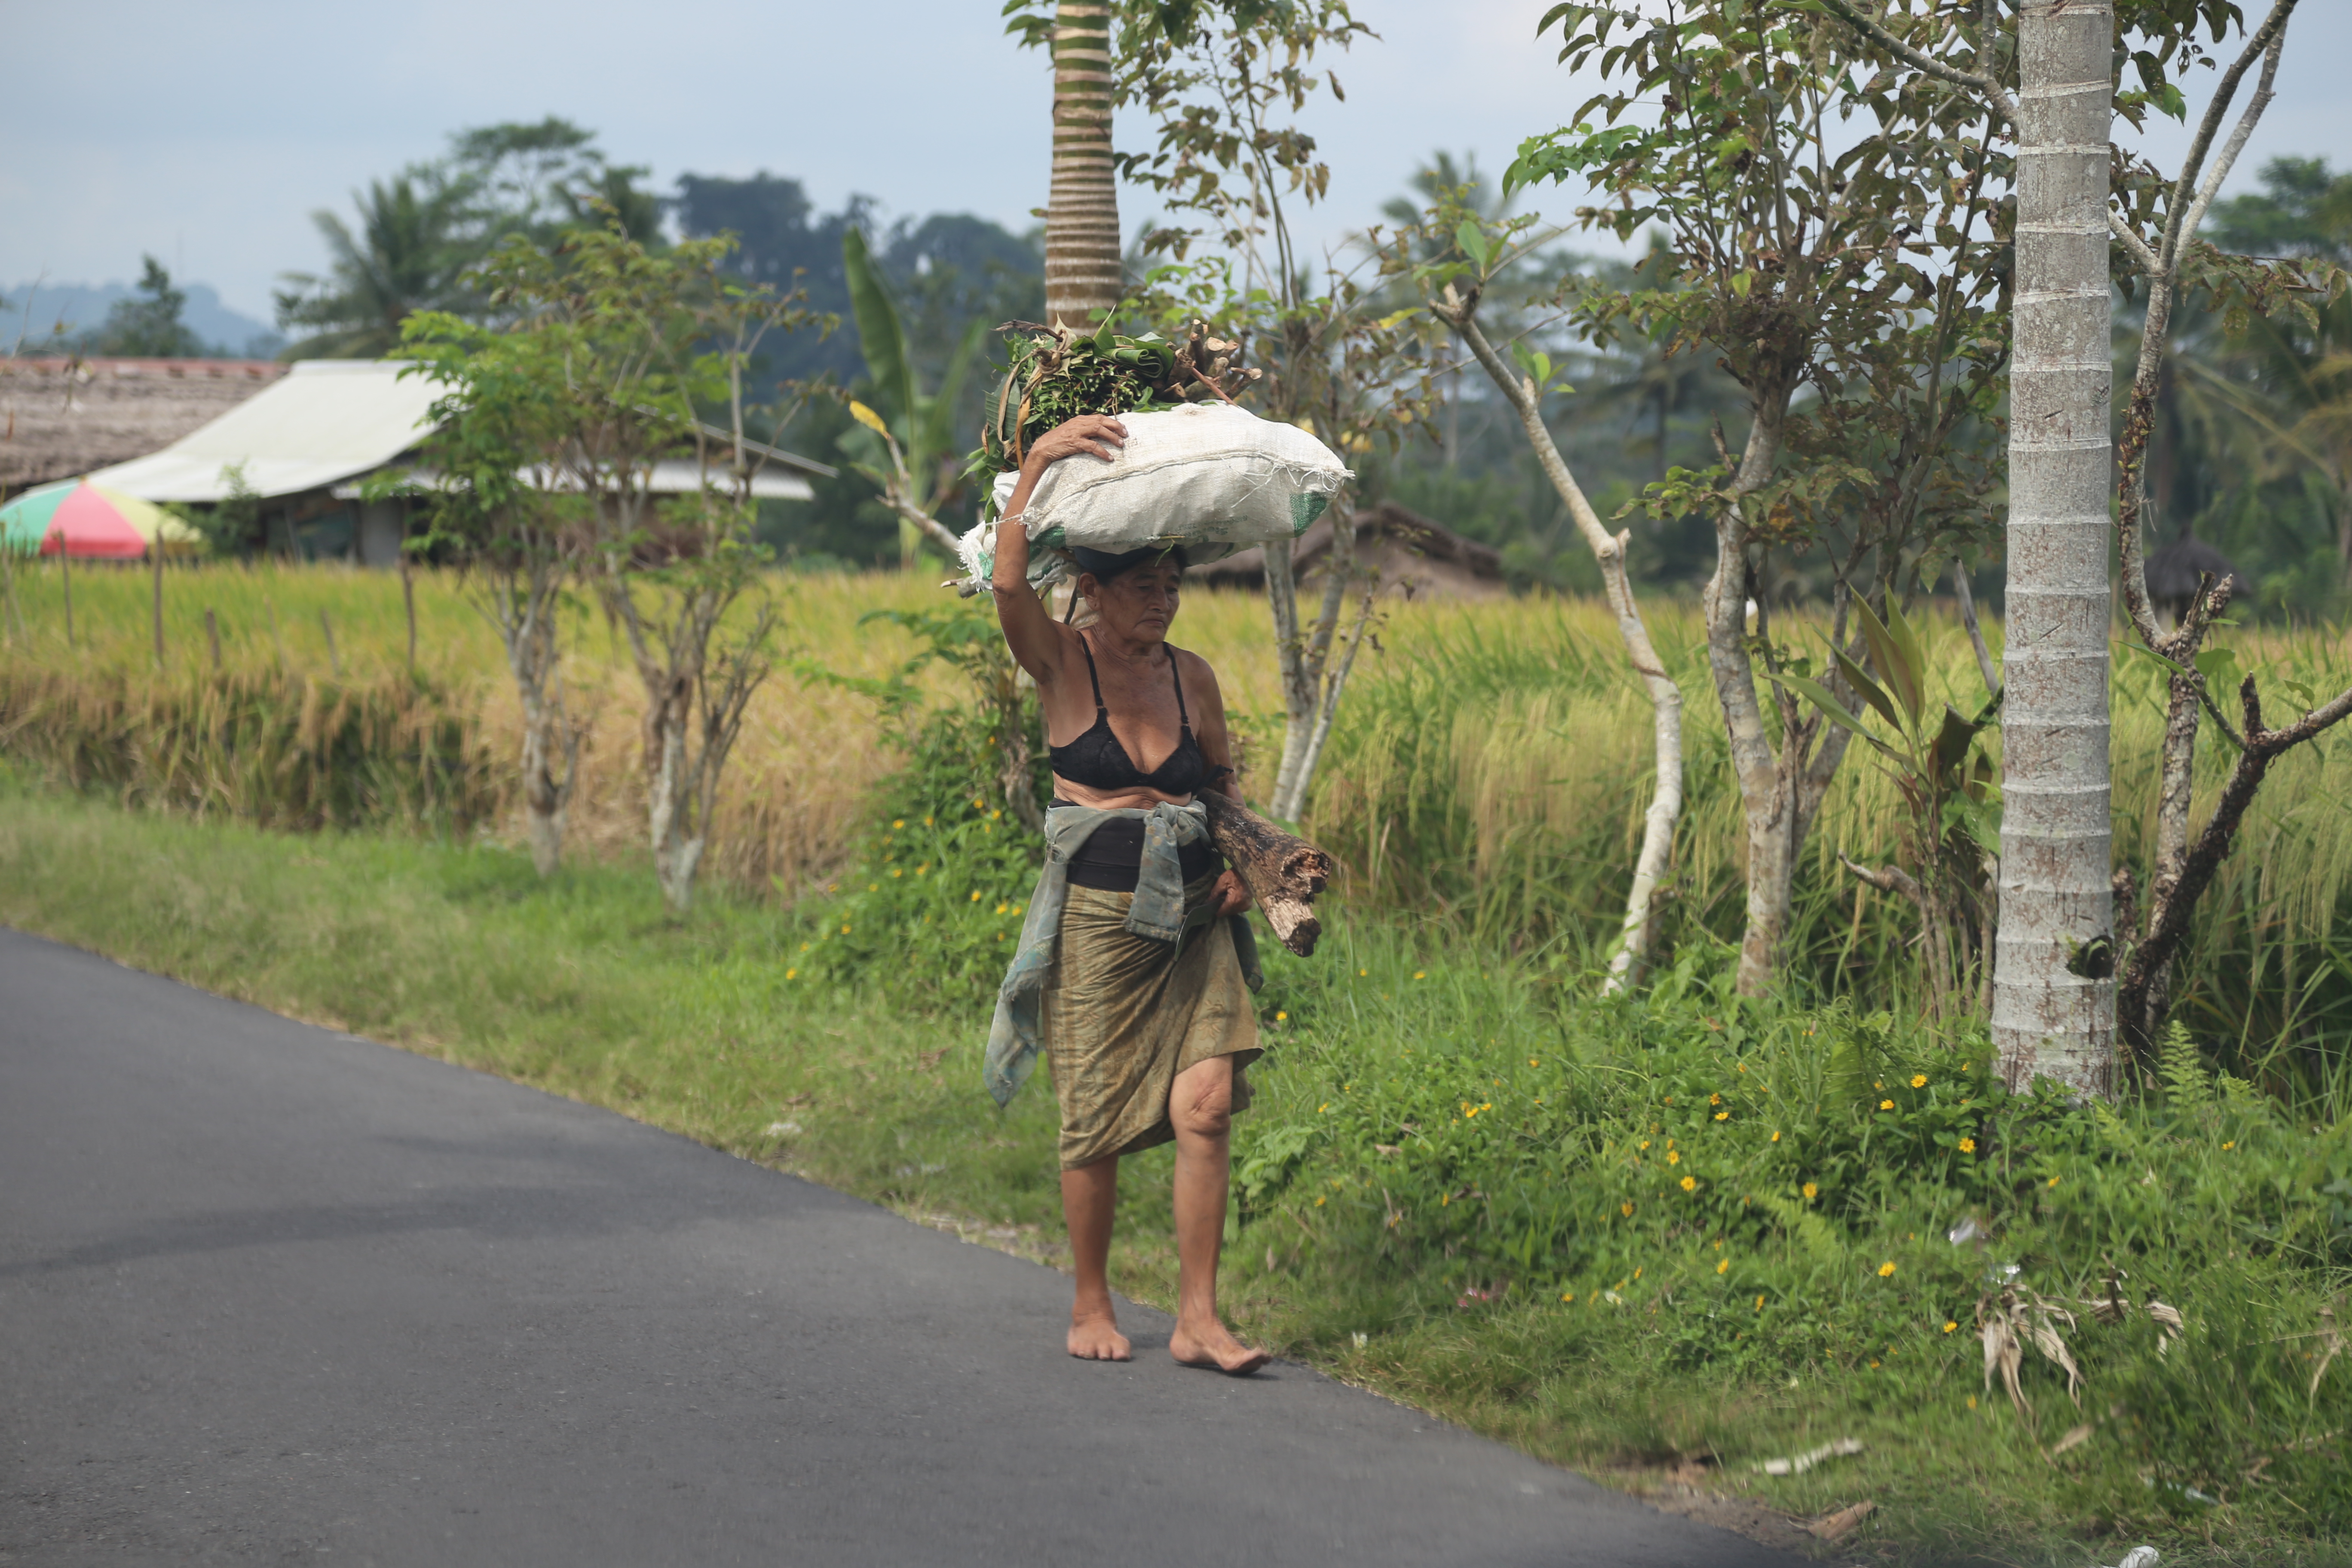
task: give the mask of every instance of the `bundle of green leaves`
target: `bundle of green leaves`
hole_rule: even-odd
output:
[[[1154,331],[1133,337],[1115,333],[1108,321],[1093,333],[1018,321],[1008,328],[1009,365],[989,406],[981,446],[971,455],[966,474],[982,478],[1017,469],[1032,442],[1075,416],[1163,411],[1198,401],[1233,401],[1234,393],[1260,374],[1237,365],[1238,345],[1213,337],[1200,321],[1182,343],[1172,342]]]

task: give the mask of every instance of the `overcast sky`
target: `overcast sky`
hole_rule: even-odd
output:
[[[409,0],[400,6],[344,6],[278,0],[0,0],[12,68],[0,117],[0,283],[130,280],[143,250],[159,254],[182,279],[213,283],[229,306],[267,321],[276,275],[324,262],[309,215],[320,206],[345,209],[352,188],[438,152],[454,127],[560,113],[596,130],[617,160],[649,164],[661,189],[680,173],[795,175],[829,208],[855,191],[878,197],[892,213],[971,211],[1020,229],[1045,196],[1049,84],[1042,58],[1003,37],[999,0],[672,0],[659,6],[604,0]],[[1319,232],[1328,238],[1369,220],[1434,147],[1473,152],[1497,172],[1521,136],[1557,125],[1583,96],[1533,31],[1549,0],[1359,0],[1355,10],[1382,36],[1336,59],[1348,101],[1318,107],[1308,119],[1334,171]],[[2242,189],[2264,157],[2291,151],[2351,162],[2352,4],[2311,0],[2295,20],[2278,96],[2231,184]],[[1129,229],[1149,214],[1139,195],[1124,207]],[[1577,195],[1538,197],[1564,216]],[[1136,146],[1142,127],[1122,122],[1120,144]]]

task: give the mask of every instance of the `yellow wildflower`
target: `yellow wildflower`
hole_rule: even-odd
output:
[[[1634,1205],[1630,1202],[1621,1204],[1621,1212],[1623,1216],[1630,1217],[1634,1212]]]
[[[1572,1291],[1562,1295],[1560,1299],[1563,1303],[1572,1303],[1576,1297]]]
[[[1719,1093],[1710,1093],[1708,1103],[1712,1106],[1719,1106],[1721,1102],[1721,1097]]]
[[[789,981],[796,978],[797,971],[795,968],[788,968],[785,978]]]
[[[1670,1148],[1667,1156],[1667,1163],[1671,1165],[1679,1163],[1680,1157],[1679,1152]]]
[[[1973,1153],[1976,1150],[1977,1144],[1972,1137],[1963,1137],[1958,1141],[1958,1149],[1964,1153]]]
[[[1776,1143],[1780,1141],[1781,1134],[1779,1131],[1775,1131],[1771,1135],[1769,1141]]]
[[[1942,1331],[1947,1334],[1954,1332],[1958,1326],[1956,1321],[1948,1321],[1943,1326]]]
[[[1718,1275],[1727,1273],[1730,1266],[1729,1260],[1726,1258],[1719,1261],[1717,1269]]]
[[[1755,1300],[1755,1310],[1760,1312],[1765,1303],[1766,1298],[1763,1294],[1759,1294]]]
[[[2060,1177],[2054,1175],[2048,1179],[2047,1185],[2051,1188],[2054,1188],[2060,1184]]]
[[[1277,1011],[1276,1017],[1276,1022],[1286,1022],[1287,1018],[1287,1015],[1286,1011]]]
[[[1879,1108],[1882,1111],[1892,1110],[1895,1107],[1894,1101],[1890,1099],[1882,1100]]]
[[[979,890],[974,890],[970,895],[970,901],[976,902],[980,901],[982,895]]]
[[[1925,1074],[1914,1075],[1909,1086],[1916,1089],[1925,1088],[1928,1080]]]
[[[903,829],[906,824],[904,819],[894,819],[891,826],[893,829]]]
[[[1417,981],[1425,978],[1425,971],[1415,971],[1412,978]]]
[[[1896,1265],[1890,1260],[1882,1264],[1877,1272],[1881,1279],[1893,1277],[1896,1271]]]
[[[1801,1190],[1804,1197],[1810,1201],[1817,1197],[1819,1189],[1815,1184],[1809,1182],[1804,1184]]]
[[[1685,1174],[1681,1180],[1680,1186],[1686,1193],[1694,1191],[1696,1184],[1695,1178]]]
[[[2224,1152],[2230,1151],[2234,1149],[2234,1141],[2224,1142],[2221,1147]]]
[[[1715,1116],[1714,1120],[1719,1122],[1728,1120],[1729,1111],[1717,1111]]]

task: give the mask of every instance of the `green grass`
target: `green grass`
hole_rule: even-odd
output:
[[[1276,959],[1261,1004],[1272,1048],[1236,1138],[1237,1196],[1226,1293],[1236,1325],[1293,1354],[1567,1463],[1641,1486],[1668,1462],[1717,1463],[1717,1483],[1799,1514],[1874,1499],[1876,1548],[1917,1562],[1978,1552],[2008,1563],[2081,1565],[2151,1539],[2174,1561],[2342,1562],[2352,1365],[2337,1365],[2305,1401],[2319,1307],[2345,1286],[2352,1178],[2340,1124],[2308,1125],[2183,1061],[2168,1090],[2106,1114],[1992,1106],[1973,1041],[1920,1039],[1849,1013],[1736,1008],[1700,949],[1640,1002],[1602,1007],[1542,969],[1470,946],[1443,922],[1354,916],[1339,908],[1316,960]],[[1000,1115],[976,1082],[983,1021],[970,995],[925,1012],[845,957],[833,975],[803,967],[817,920],[713,897],[684,922],[666,918],[639,867],[574,869],[542,886],[520,856],[496,845],[328,833],[296,837],[14,788],[0,799],[0,919],[236,996],[594,1102],[1041,1258],[1059,1250],[1052,1102],[1039,1084]],[[2049,1366],[2028,1363],[2032,1423],[1982,1390],[1969,1314],[1987,1263],[2015,1259],[2051,1294],[2083,1295],[2111,1258],[2189,1316],[2189,1339],[2160,1358],[2147,1321],[2066,1331],[2089,1380],[2079,1415]],[[1164,1304],[1173,1295],[1163,1150],[1128,1169],[1114,1270],[1123,1290]],[[1750,1462],[1850,1435],[1866,1450],[1799,1479],[1766,1479]],[[1893,1112],[1843,1109],[1853,1074],[1901,1072]],[[1990,1223],[2000,1258],[1941,1237],[1962,1210]],[[929,949],[900,946],[898,975],[923,981]],[[2095,1435],[2053,1462],[2043,1452],[2079,1420]],[[1663,1166],[1641,1139],[1690,1152]],[[977,962],[947,942],[940,963]]]

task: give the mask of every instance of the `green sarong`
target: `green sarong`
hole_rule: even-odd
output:
[[[1244,1110],[1251,1092],[1241,1069],[1260,1055],[1255,1010],[1230,922],[1211,918],[1216,877],[1207,876],[1183,888],[1183,931],[1174,942],[1129,930],[1133,894],[1070,886],[1060,921],[1058,959],[1040,997],[1040,1030],[1061,1112],[1060,1160],[1066,1171],[1172,1140],[1170,1103],[1173,1081],[1183,1070],[1220,1056],[1234,1057],[1233,1110]]]

